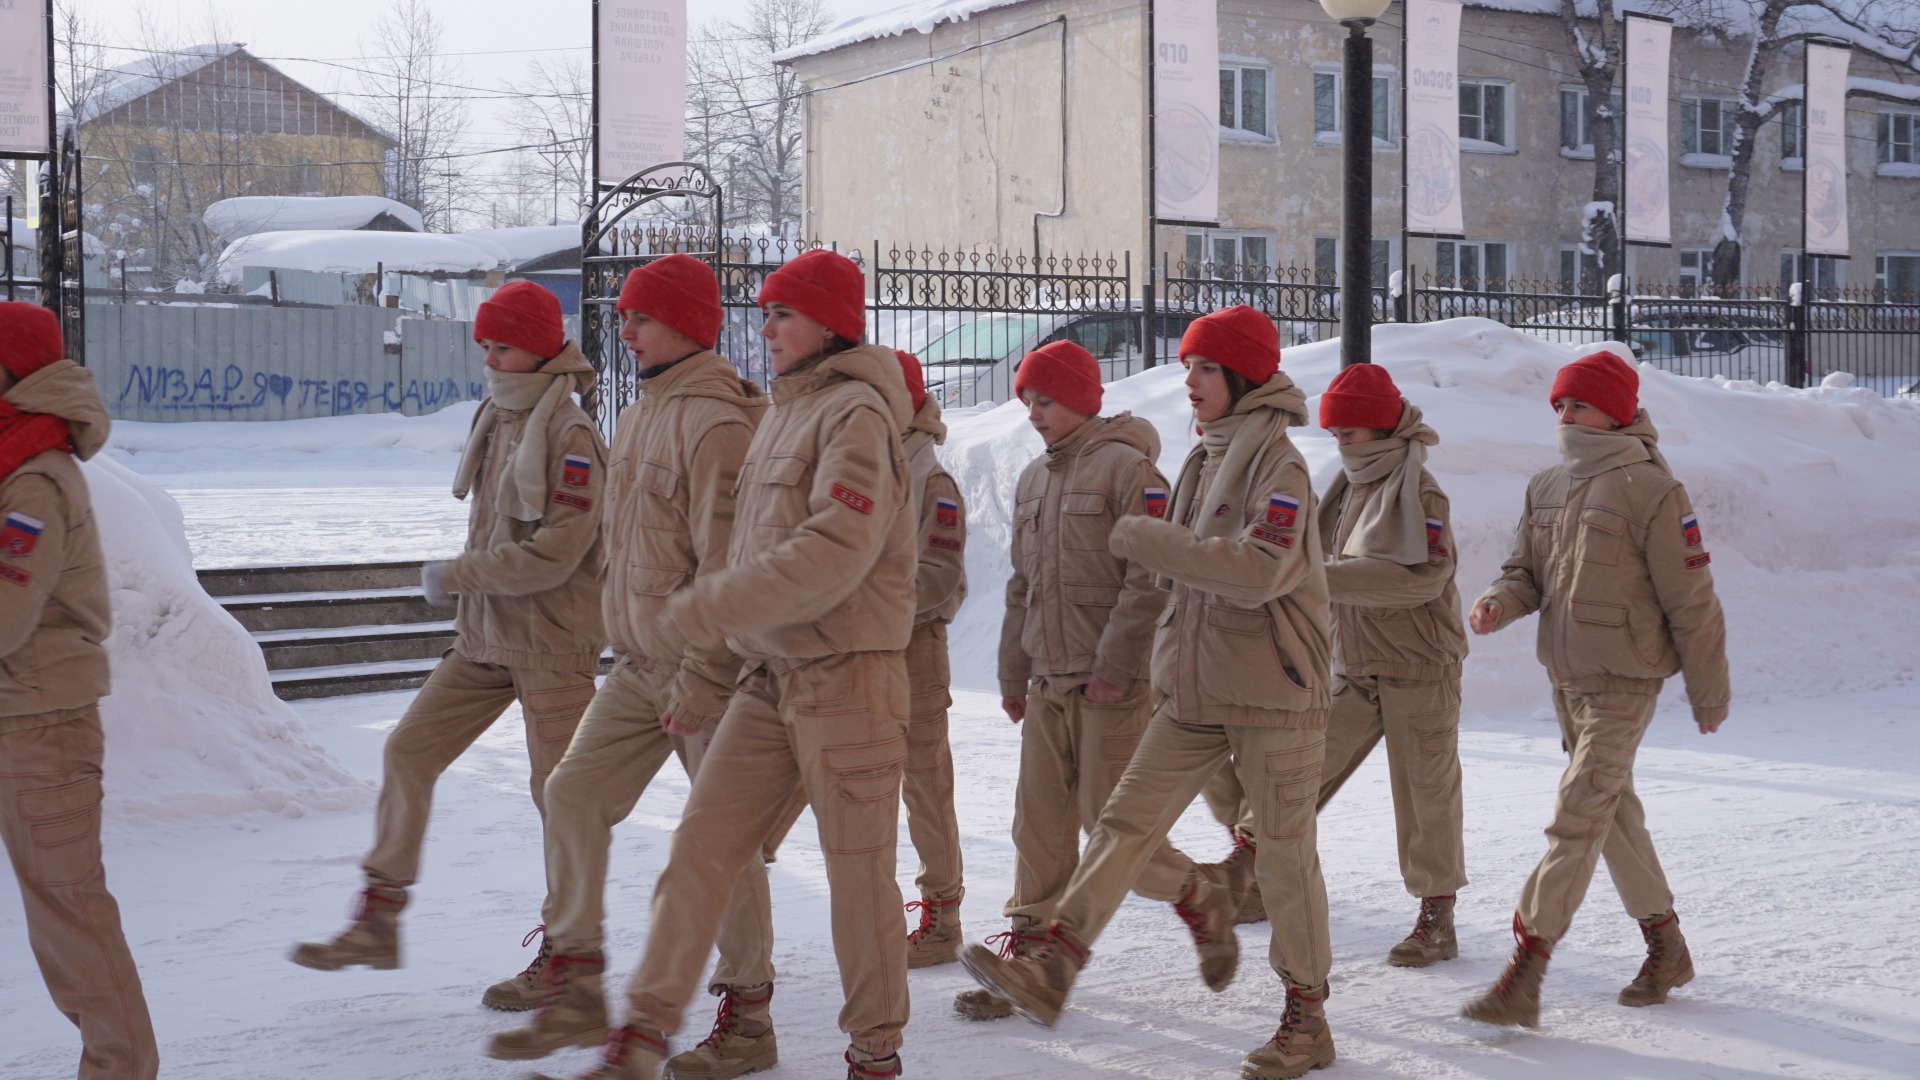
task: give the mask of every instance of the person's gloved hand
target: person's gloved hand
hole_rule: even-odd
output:
[[[422,571],[422,587],[427,603],[436,607],[451,607],[455,605],[455,595],[447,592],[441,585],[448,563],[447,561],[431,561],[423,564]]]

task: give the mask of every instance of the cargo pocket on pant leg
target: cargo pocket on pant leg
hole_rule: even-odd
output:
[[[21,816],[29,825],[31,836],[30,871],[36,884],[47,886],[74,885],[94,875],[100,867],[100,808],[103,797],[101,781],[97,774],[60,786],[19,793],[17,800]]]
[[[578,684],[524,692],[521,705],[531,722],[530,729],[542,744],[560,743],[562,749],[571,739],[596,690],[592,678],[587,676]]]
[[[1266,797],[1262,813],[1261,834],[1270,840],[1291,840],[1300,837],[1312,823],[1326,745],[1323,739],[1307,746],[1268,753],[1265,759],[1265,777]]]
[[[858,854],[878,851],[896,842],[899,790],[906,753],[905,736],[872,744],[824,749],[822,758],[831,788],[824,797],[826,817],[822,827],[824,849],[835,854]]]

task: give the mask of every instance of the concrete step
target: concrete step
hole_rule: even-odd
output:
[[[250,631],[273,631],[378,626],[440,622],[448,618],[450,610],[428,605],[418,584],[408,586],[358,589],[349,591],[233,595],[220,598],[220,604]]]
[[[333,592],[340,591],[394,588],[419,585],[422,562],[417,561],[383,563],[274,566],[211,569],[199,571],[197,576],[209,595],[219,598],[247,595]]]
[[[439,661],[437,657],[429,661],[392,661],[342,664],[317,667],[284,669],[270,673],[276,695],[283,700],[340,696],[419,688]],[[598,672],[603,675],[610,671],[613,661],[611,653],[601,656]]]
[[[451,647],[455,639],[452,621],[388,626],[356,626],[326,629],[303,629],[255,632],[252,636],[260,646],[271,671],[378,662],[435,660]]]

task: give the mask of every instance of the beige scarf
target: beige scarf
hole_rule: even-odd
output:
[[[1323,497],[1319,512],[1322,537],[1333,537],[1349,485],[1385,481],[1379,495],[1361,508],[1358,520],[1338,554],[1344,557],[1381,559],[1408,566],[1425,564],[1429,547],[1420,488],[1428,447],[1438,443],[1437,433],[1423,422],[1419,408],[1406,402],[1399,423],[1388,438],[1340,447],[1343,468]]]
[[[1307,423],[1305,396],[1285,372],[1276,372],[1267,382],[1244,395],[1227,417],[1202,425],[1202,441],[1189,453],[1176,483],[1171,520],[1186,525],[1198,536],[1236,536],[1246,525],[1238,514],[1220,515],[1196,511],[1223,505],[1246,507],[1250,486],[1268,449],[1284,435],[1285,428]],[[1199,499],[1200,480],[1209,458],[1220,458],[1203,499]]]
[[[1663,472],[1671,475],[1670,466],[1657,447],[1658,435],[1647,412],[1643,409],[1638,411],[1631,425],[1614,431],[1604,431],[1577,425],[1561,425],[1556,428],[1556,439],[1570,476],[1576,479],[1585,479],[1613,469],[1643,461],[1650,461]]]
[[[552,416],[576,389],[583,394],[594,384],[592,368],[572,342],[562,352],[532,373],[513,373],[487,368],[489,392],[478,413],[458,466],[452,492],[457,499],[465,499],[475,483],[500,412],[530,411],[520,441],[497,472],[495,510],[518,521],[539,521],[545,513],[549,487],[548,430]]]

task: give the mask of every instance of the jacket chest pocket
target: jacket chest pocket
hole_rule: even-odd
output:
[[[1620,558],[1626,519],[1605,509],[1589,508],[1581,511],[1577,539],[1578,560],[1583,563],[1607,566],[1617,565]]]
[[[749,479],[743,476],[744,490],[752,505],[752,520],[757,526],[791,529],[801,524],[809,514],[808,498],[813,461],[796,456],[782,455],[771,457],[762,462]]]
[[[1013,547],[1012,556],[1018,569],[1027,576],[1030,582],[1036,575],[1040,542],[1040,514],[1044,499],[1038,495],[1020,501],[1015,508]]]
[[[1062,547],[1069,550],[1106,552],[1114,518],[1109,500],[1104,493],[1089,491],[1069,491],[1063,495],[1060,539]]]
[[[635,499],[630,511],[637,515],[638,524],[647,528],[678,530],[685,522],[685,509],[680,500],[682,486],[678,474],[668,466],[652,461],[641,461],[634,470]]]

